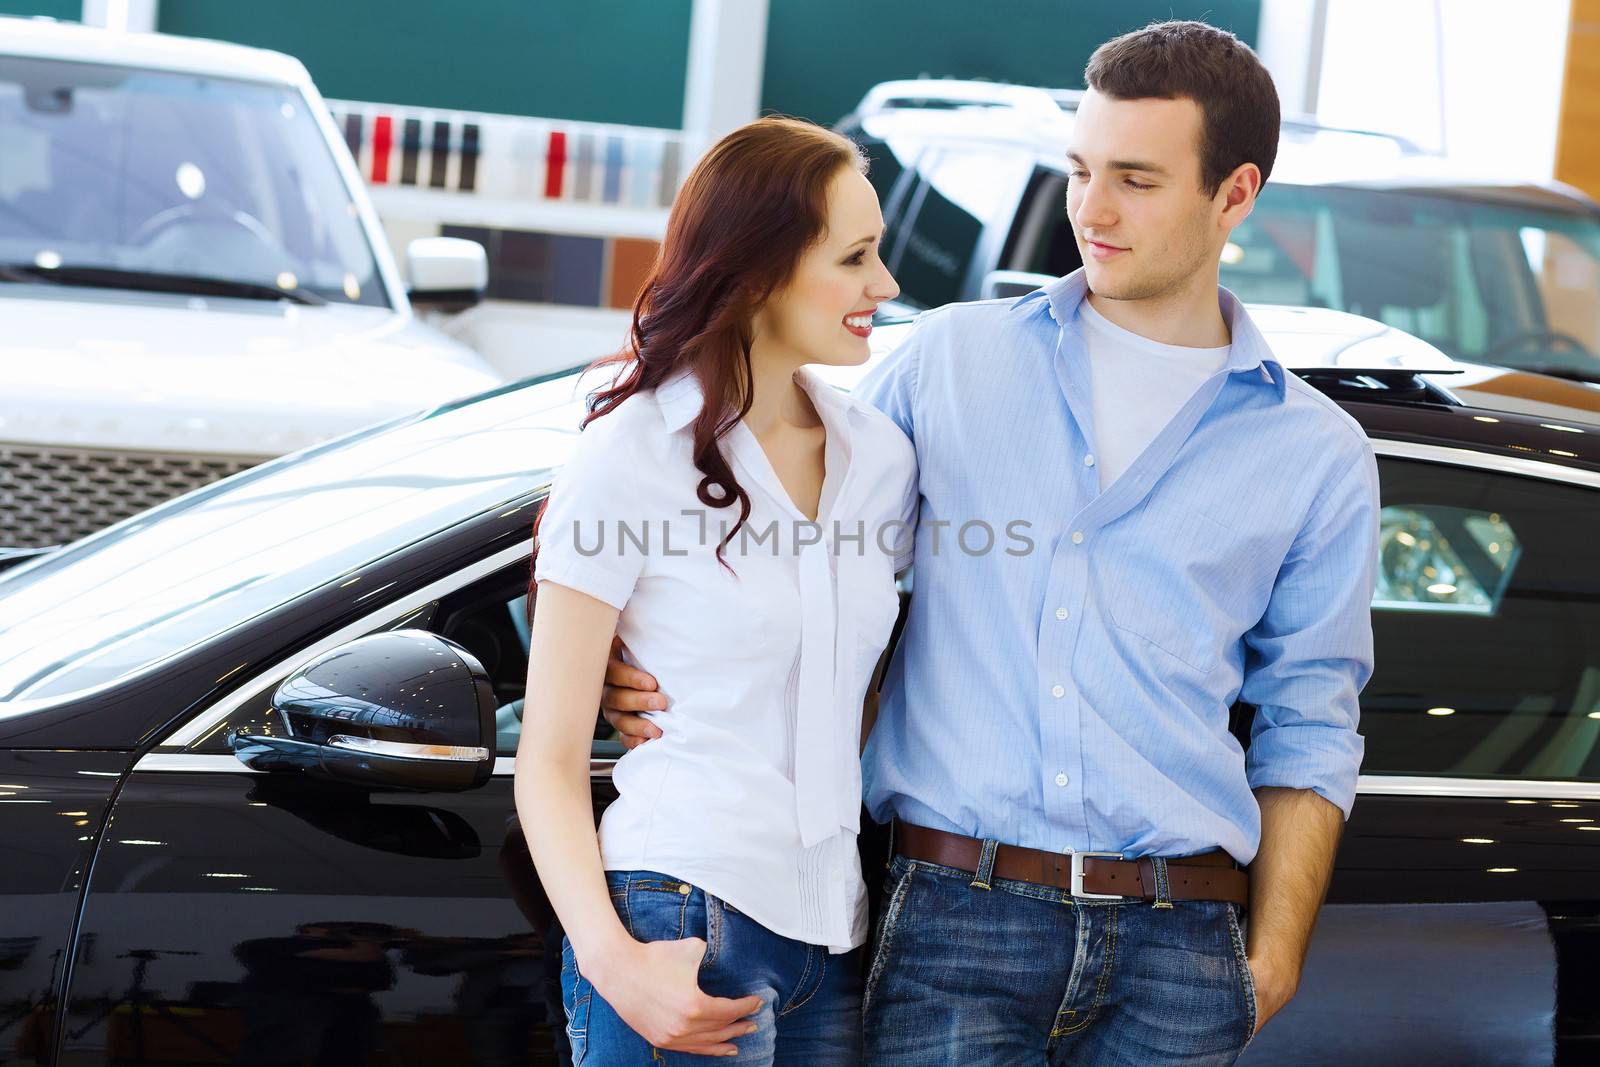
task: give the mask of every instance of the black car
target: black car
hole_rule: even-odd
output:
[[[560,1063],[567,1059],[558,986],[560,932],[530,863],[512,801],[512,764],[526,682],[529,531],[535,508],[575,438],[582,388],[573,376],[524,383],[388,424],[239,474],[0,574],[0,1061],[49,1064]],[[1282,358],[1362,423],[1379,453],[1383,499],[1380,576],[1373,606],[1378,666],[1362,697],[1365,768],[1298,999],[1255,1040],[1246,1063],[1583,1064],[1600,1056],[1600,439],[1600,392],[1565,380],[1454,362],[1406,334],[1339,311],[1256,308],[1253,313]],[[611,799],[610,769],[621,751],[598,721],[592,767],[596,812]],[[880,351],[904,328],[877,330]]]
[[[1222,254],[1221,282],[1247,303],[1324,307],[1372,317],[1427,341],[1453,357],[1600,382],[1600,205],[1572,186],[1468,176],[1399,138],[1331,127],[1291,115],[1283,122],[1276,164],[1249,217],[1234,230]],[[1064,206],[1068,179],[1066,149],[1082,92],[926,78],[876,85],[837,127],[860,143],[872,161],[868,174],[884,206],[884,260],[902,288],[899,305],[915,308],[1024,292],[1083,265]]]

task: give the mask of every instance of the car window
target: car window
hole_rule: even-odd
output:
[[[1530,369],[1558,369],[1600,379],[1600,219],[1587,214],[1511,206],[1458,196],[1357,188],[1268,184],[1249,218],[1234,230],[1222,255],[1221,282],[1246,302],[1332,308],[1368,316],[1418,336],[1458,358]]]
[[[402,628],[426,629],[457,642],[477,659],[488,675],[497,701],[495,750],[499,756],[514,756],[520,735],[526,694],[530,624],[527,601],[528,561],[524,559],[375,629],[373,633]],[[221,723],[188,747],[192,752],[228,753],[227,735],[238,728],[271,736],[281,728],[270,706],[270,689],[245,702]],[[622,750],[613,740],[615,734],[597,713],[594,756],[615,758]]]
[[[389,307],[370,244],[326,138],[301,94],[292,87],[192,74],[30,57],[0,57],[0,264],[57,269],[86,268],[193,275],[309,291],[328,301]]]
[[[1372,611],[1377,666],[1362,696],[1361,731],[1367,740],[1363,773],[1490,778],[1600,779],[1600,560],[1592,547],[1600,541],[1600,503],[1592,489],[1463,468],[1383,458],[1379,569]]]
[[[988,224],[1010,208],[1029,165],[1021,154],[1004,150],[928,146],[867,138],[860,142],[870,158],[869,177],[879,195],[887,226],[881,255],[902,290],[898,301],[916,309],[933,307],[965,298],[964,283],[981,249]]]
[[[1005,269],[1059,277],[1072,273],[1084,265],[1066,211],[1067,178],[1061,172],[1039,167],[1029,182],[1022,207],[1018,212],[1005,257]]]
[[[868,157],[868,178],[877,194],[887,231],[884,240],[885,249],[892,243],[889,234],[894,232],[904,206],[905,194],[916,175],[916,157],[920,151],[920,146],[858,135],[857,142]]]

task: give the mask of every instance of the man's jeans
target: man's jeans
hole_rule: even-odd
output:
[[[896,855],[884,883],[883,902],[864,994],[866,1062],[876,1067],[947,1064],[1196,1067],[1232,1064],[1254,1033],[1256,1006],[1237,906],[1223,902],[1180,901],[1165,909],[1143,900],[1076,901],[1064,890],[995,878],[990,889],[974,888],[974,874]]]
[[[752,1035],[735,1039],[738,1056],[717,1058],[657,1050],[630,1028],[577,970],[570,942],[563,940],[561,981],[573,1066],[730,1063],[773,1065],[833,1065],[859,1067],[861,1060],[860,1000],[862,949],[831,956],[824,947],[813,946],[773,933],[718,898],[668,875],[647,871],[607,872],[612,901],[630,935],[647,942],[699,936],[708,943],[699,973],[699,986],[708,995],[733,998],[754,994],[762,997],[766,1004],[752,1019],[760,1028]]]

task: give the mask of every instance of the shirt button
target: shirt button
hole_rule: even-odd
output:
[[[1058,607],[1055,612],[1055,615],[1058,620],[1066,620],[1069,616],[1069,610],[1063,607]]]
[[[1084,535],[1082,531],[1076,531],[1071,535],[1071,539],[1074,544],[1081,544],[1084,540]]]
[[[1096,461],[1094,456],[1091,454],[1085,456],[1083,462],[1086,467],[1093,467]]]
[[[1056,685],[1051,690],[1052,696],[1059,698],[1063,697],[1065,692],[1064,687],[1060,685]]]
[[[1055,783],[1060,787],[1064,787],[1068,785],[1070,779],[1066,773],[1058,773],[1055,778]]]

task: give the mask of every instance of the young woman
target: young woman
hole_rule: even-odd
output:
[[[872,311],[899,291],[878,255],[883,220],[860,153],[848,140],[807,122],[770,117],[736,130],[708,151],[676,198],[658,263],[635,308],[632,340],[611,387],[590,395],[590,414],[536,527],[535,597],[526,710],[516,761],[516,803],[532,855],[565,932],[563,986],[574,1064],[678,1063],[698,1055],[738,1056],[743,1063],[859,1064],[859,950],[865,939],[865,893],[856,849],[862,704],[868,681],[898,611],[893,574],[910,559],[909,523],[917,500],[912,445],[888,418],[820,381],[804,364],[857,365],[868,359]],[[618,795],[595,832],[589,784],[590,744],[613,634],[660,680],[662,737],[623,755],[613,773]]]

